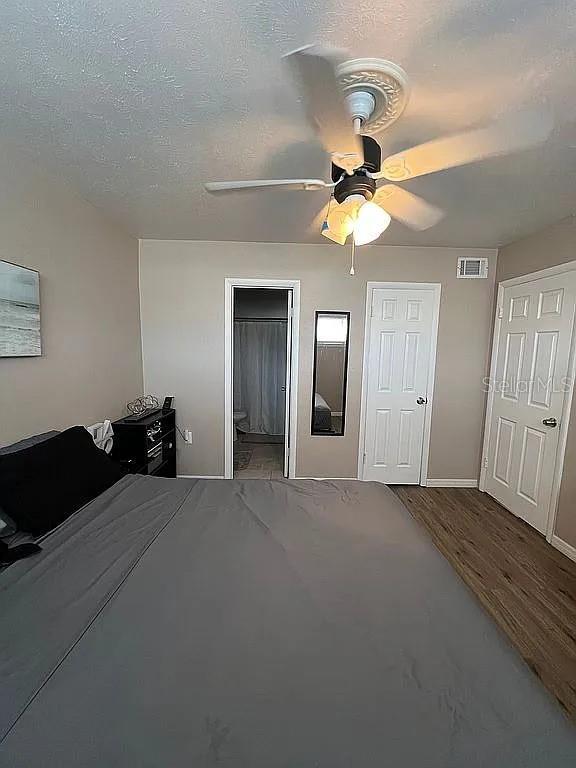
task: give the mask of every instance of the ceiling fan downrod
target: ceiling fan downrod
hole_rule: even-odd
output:
[[[369,91],[361,90],[352,90],[346,96],[347,105],[353,120],[355,132],[360,133],[362,125],[368,121],[373,113],[376,105],[375,97]]]

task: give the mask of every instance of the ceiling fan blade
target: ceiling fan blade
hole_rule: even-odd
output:
[[[334,163],[350,173],[363,164],[364,159],[362,141],[354,129],[353,120],[347,105],[345,97],[336,77],[336,62],[334,53],[310,46],[291,52],[284,57],[289,65],[303,93],[307,114],[326,150],[331,156]]]
[[[552,131],[553,123],[550,115],[534,112],[523,112],[484,128],[475,129],[425,143],[388,157],[383,161],[381,170],[375,178],[384,178],[390,181],[400,181],[474,162],[487,158],[530,148],[546,141]]]
[[[393,184],[387,184],[377,189],[372,201],[379,205],[393,217],[412,229],[422,231],[431,227],[438,223],[444,216],[443,211],[407,190]]]
[[[275,189],[301,190],[310,191],[331,188],[335,185],[318,179],[293,179],[291,180],[260,180],[238,181],[210,182],[205,183],[204,186],[207,191],[212,193],[262,189]]]

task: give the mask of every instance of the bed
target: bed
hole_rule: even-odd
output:
[[[576,733],[556,704],[392,492],[381,484],[350,481],[243,481],[168,479],[130,475],[121,479],[42,539],[42,553],[9,566],[0,576],[0,765],[29,768],[73,766],[119,768],[384,768],[567,768],[576,764]]]
[[[326,401],[317,391],[314,396],[314,407],[313,430],[317,432],[332,432],[332,419],[331,410]]]

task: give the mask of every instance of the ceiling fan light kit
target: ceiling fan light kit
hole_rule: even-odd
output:
[[[385,130],[401,116],[409,100],[409,85],[407,75],[398,65],[382,59],[362,58],[339,63],[334,53],[309,45],[284,57],[300,89],[309,120],[332,161],[331,182],[318,179],[262,180],[205,183],[205,189],[212,193],[242,191],[266,188],[270,189],[312,191],[327,189],[331,191],[331,200],[321,228],[321,235],[343,246],[351,234],[353,245],[363,245],[376,240],[389,225],[392,218],[418,232],[436,225],[444,215],[440,209],[397,184],[380,182],[399,182],[487,158],[533,147],[547,140],[553,126],[549,116],[538,113],[520,113],[497,123],[428,142],[382,159],[381,147],[372,136]]]
[[[385,210],[375,203],[369,201],[362,204],[358,211],[353,233],[355,246],[359,246],[364,245],[374,241],[387,229],[391,222],[391,217]]]

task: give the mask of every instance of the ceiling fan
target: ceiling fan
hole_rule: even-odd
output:
[[[326,210],[322,210],[322,234],[343,246],[351,234],[355,245],[363,245],[378,238],[394,218],[413,230],[425,230],[435,225],[444,215],[440,209],[395,183],[498,155],[532,147],[546,140],[552,129],[551,119],[541,113],[519,113],[496,123],[425,143],[392,155],[383,160],[380,145],[370,134],[380,133],[401,115],[407,103],[409,92],[407,76],[401,68],[390,62],[377,59],[359,59],[341,63],[332,52],[310,46],[295,51],[284,57],[301,88],[309,118],[331,159],[331,181],[316,179],[265,180],[209,182],[205,184],[206,190],[213,193],[261,189],[330,190],[331,198]]]

